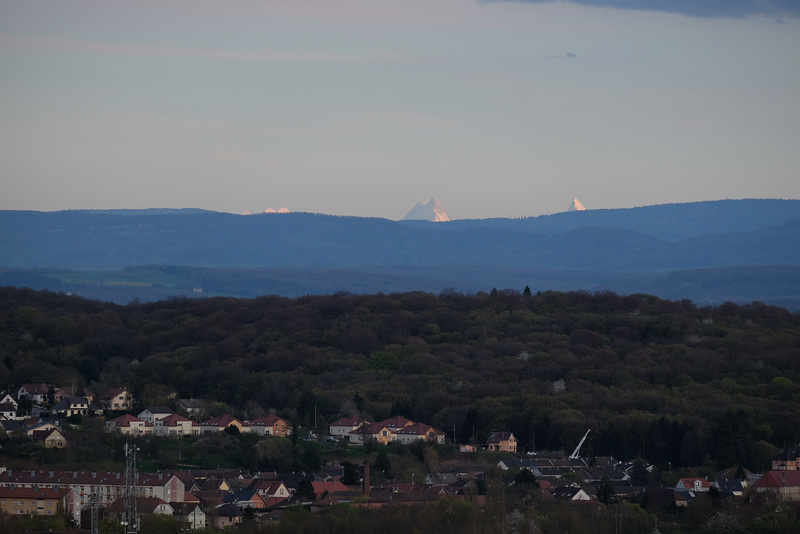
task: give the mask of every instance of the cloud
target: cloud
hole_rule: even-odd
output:
[[[761,15],[773,17],[800,17],[800,3],[796,0],[567,0],[567,3],[606,8],[652,11],[680,14],[694,17],[717,18],[740,18],[755,15]],[[554,3],[561,0],[484,0],[490,2],[508,2],[537,3],[541,4]]]

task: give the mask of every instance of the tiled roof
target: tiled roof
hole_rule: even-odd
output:
[[[774,470],[766,473],[757,481],[754,483],[753,487],[758,488],[771,488],[792,487],[796,487],[800,486],[800,471],[796,470]]]
[[[358,425],[362,422],[361,418],[357,416],[347,417],[341,418],[334,422],[329,425],[330,426],[354,427]]]

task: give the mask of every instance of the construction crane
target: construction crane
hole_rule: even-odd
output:
[[[569,459],[578,459],[579,457],[580,450],[586,438],[591,430],[592,429],[588,429],[573,452],[569,457]]]

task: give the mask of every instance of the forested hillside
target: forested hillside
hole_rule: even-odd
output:
[[[288,299],[283,297],[183,299],[120,306],[54,293],[2,288],[0,294],[0,381],[5,385],[33,382],[83,385],[94,391],[121,385],[131,387],[140,405],[166,403],[171,392],[225,403],[219,407],[246,416],[272,409],[301,426],[323,426],[338,415],[344,401],[355,401],[364,413],[378,420],[397,414],[432,424],[460,442],[483,441],[491,430],[512,430],[526,449],[571,450],[588,428],[593,429],[583,454],[613,455],[619,459],[643,458],[675,466],[742,467],[763,471],[778,448],[794,444],[800,433],[800,315],[758,303],[700,308],[688,301],[668,301],[645,295],[499,291],[469,295],[453,292],[362,295],[342,294]]]

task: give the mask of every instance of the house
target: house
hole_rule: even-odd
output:
[[[85,397],[89,403],[93,403],[94,399],[94,394],[85,388],[73,386],[58,388],[55,389],[54,398],[54,402],[57,403],[66,397]]]
[[[16,420],[0,420],[0,427],[7,433],[18,433],[22,432],[22,427],[20,422]]]
[[[57,429],[52,429],[48,430],[41,430],[33,431],[31,436],[34,441],[43,443],[45,448],[63,448],[67,445],[66,439],[62,433]]]
[[[242,421],[227,414],[224,414],[205,421],[201,422],[201,433],[216,433],[225,431],[228,427],[234,427],[241,433],[250,432],[250,427]]]
[[[796,502],[800,501],[800,470],[773,470],[766,473],[753,484],[753,487],[757,492],[765,494],[777,501],[785,501]]]
[[[260,435],[268,435],[284,437],[290,436],[292,432],[292,423],[273,414],[269,414],[249,422],[250,431]]]
[[[173,516],[183,523],[187,523],[191,529],[198,529],[205,528],[207,524],[207,518],[205,513],[200,506],[199,503],[187,502],[171,502],[169,503],[173,510]]]
[[[396,440],[402,444],[409,444],[419,440],[424,440],[435,443],[441,444],[445,444],[445,433],[422,423],[414,423],[399,429],[395,432]]]
[[[0,417],[7,420],[15,419],[17,416],[17,405],[10,403],[0,403]]]
[[[400,416],[395,416],[378,423],[379,425],[384,426],[393,433],[397,433],[401,429],[414,424],[414,422],[404,417]]]
[[[33,438],[34,432],[41,431],[51,431],[55,429],[60,429],[60,424],[57,422],[49,421],[41,419],[31,420],[32,421],[27,420],[23,422],[22,430],[28,437]]]
[[[50,386],[43,383],[37,384],[23,384],[17,391],[17,399],[28,398],[38,404],[45,402],[50,391]]]
[[[711,484],[718,489],[722,495],[734,496],[735,497],[741,497],[748,484],[746,480],[735,479],[717,478],[715,482]]]
[[[555,499],[562,501],[588,501],[592,500],[588,493],[579,487],[567,486],[561,486],[563,487],[558,487],[552,490],[552,494]]]
[[[155,423],[156,420],[162,419],[174,413],[173,410],[167,407],[159,406],[151,406],[146,408],[136,416],[145,422]]]
[[[158,497],[136,497],[136,506],[138,514],[148,514],[173,515],[174,511],[173,507],[169,503]],[[125,510],[125,498],[123,497],[113,502],[108,508],[109,512],[120,516]]]
[[[350,416],[348,417],[340,418],[329,425],[329,435],[339,438],[344,437],[349,437],[349,433],[359,427],[363,421],[359,416]]]
[[[205,403],[198,399],[191,398],[189,399],[178,399],[176,407],[180,410],[184,412],[190,417],[198,416],[202,416],[205,411]]]
[[[0,488],[0,512],[4,515],[39,515],[54,516],[59,514],[63,509],[63,493],[60,489],[52,488],[1,487]]]
[[[385,425],[378,423],[363,423],[357,428],[349,433],[349,440],[350,444],[362,444],[370,439],[375,441],[382,445],[386,445],[395,440],[395,434]]]
[[[115,411],[128,411],[132,409],[133,401],[132,396],[125,387],[109,389],[98,397],[105,409]]]
[[[252,508],[261,509],[265,508],[265,499],[256,491],[245,489],[241,489],[224,496],[222,502],[235,504],[242,508]]]
[[[249,485],[248,489],[257,492],[268,505],[273,505],[278,502],[288,499],[291,495],[291,493],[283,482],[279,480],[266,480],[256,479]]]
[[[710,487],[709,481],[705,478],[681,478],[675,488],[678,491],[705,492],[709,491]]]
[[[487,440],[486,444],[488,451],[503,452],[517,452],[517,440],[511,432],[492,432]]]
[[[69,396],[64,397],[53,406],[51,410],[51,415],[59,415],[65,417],[70,417],[74,415],[86,415],[90,413],[97,413],[98,407],[90,404],[89,400],[84,397],[76,397]]]
[[[244,513],[242,509],[235,504],[229,503],[218,506],[214,512],[213,527],[217,529],[221,529],[240,524],[242,521]]]
[[[154,434],[158,436],[171,437],[188,436],[200,434],[201,424],[177,414],[173,413],[165,417],[155,420],[153,424]]]
[[[43,383],[36,383],[34,384],[25,384],[21,385],[16,394],[18,399],[28,398],[35,403],[42,403],[46,400],[51,387]]]
[[[13,405],[14,409],[18,409],[19,405],[16,399],[10,394],[6,393],[1,399],[0,397],[0,404],[9,404]]]
[[[800,470],[800,455],[796,450],[785,448],[777,454],[772,460],[772,470]]]
[[[154,425],[129,414],[125,414],[110,421],[106,422],[106,431],[119,431],[121,434],[133,436],[137,436],[150,435],[154,433]]]

